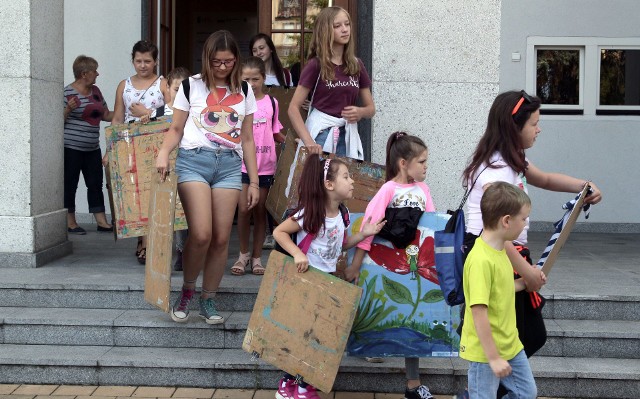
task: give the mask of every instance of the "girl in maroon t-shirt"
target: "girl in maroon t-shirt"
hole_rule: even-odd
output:
[[[292,125],[308,150],[312,153],[321,154],[323,150],[345,156],[363,159],[362,149],[357,130],[357,122],[364,118],[371,118],[376,112],[370,88],[371,82],[362,62],[355,56],[354,49],[355,45],[351,35],[351,20],[349,14],[341,7],[327,7],[318,14],[311,42],[307,64],[303,70],[297,87],[289,107],[288,112]],[[300,109],[310,92],[312,92],[311,107],[306,125],[301,116]],[[362,106],[355,105],[359,97]]]

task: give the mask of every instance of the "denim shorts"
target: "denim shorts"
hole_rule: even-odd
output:
[[[242,162],[241,158],[236,151],[224,148],[213,149],[202,147],[193,149],[186,149],[180,148],[177,156],[175,169],[178,176],[178,183],[191,182],[195,181],[204,183],[208,185],[212,188],[220,188],[242,190],[241,177],[241,168]]]
[[[338,142],[336,147],[335,155],[342,157],[346,157],[346,130],[344,126],[339,128],[339,135]],[[334,130],[330,127],[320,131],[317,135],[314,141],[319,145],[324,146],[329,134]]]
[[[259,180],[258,184],[260,188],[269,188],[272,186],[273,182],[273,175],[259,175]],[[248,175],[248,174],[243,172],[242,175],[242,184],[250,185],[250,179]]]

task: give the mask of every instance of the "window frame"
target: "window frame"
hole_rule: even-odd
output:
[[[600,55],[602,50],[635,50],[640,51],[640,39],[638,45],[612,45],[610,44],[598,46],[598,63],[597,76],[598,80],[596,98],[596,113],[613,115],[618,114],[640,114],[640,105],[604,105],[600,104],[600,92],[601,86],[600,82],[601,70],[601,59]]]
[[[308,0],[300,0],[302,8],[302,23],[300,29],[273,29],[272,22],[273,22],[272,9],[272,5],[274,0],[259,0],[258,5],[259,9],[258,14],[259,21],[258,22],[259,31],[270,36],[275,33],[280,34],[301,34],[300,51],[300,62],[302,68],[306,63],[306,54],[304,54],[305,43],[304,35],[313,31],[305,29],[304,20],[306,13]],[[351,28],[353,32],[357,32],[357,0],[330,0],[332,5],[341,7],[348,11],[351,17],[352,23]]]
[[[536,90],[537,66],[537,49],[584,48],[584,57],[580,72],[581,80],[580,95],[582,110],[565,106],[554,107],[549,104],[543,104],[541,108],[541,114],[552,114],[565,116],[578,114],[586,116],[623,115],[640,115],[640,106],[599,106],[600,82],[600,49],[640,49],[640,37],[613,38],[609,37],[555,37],[531,36],[527,39],[526,49],[525,88],[527,92],[534,94]]]
[[[585,62],[585,48],[582,46],[546,46],[535,46],[534,51],[535,70],[533,87],[531,91],[534,95],[537,95],[537,69],[538,51],[552,50],[563,51],[561,50],[578,51],[579,53],[579,72],[578,76],[579,82],[578,91],[579,89],[578,104],[542,104],[541,110],[548,110],[552,113],[560,113],[565,110],[569,113],[577,113],[574,111],[584,111],[584,96],[585,70],[584,66]]]

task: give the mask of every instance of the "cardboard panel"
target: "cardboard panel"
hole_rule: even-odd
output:
[[[296,152],[297,144],[295,140],[296,136],[292,134],[287,134],[285,143],[281,147],[281,151],[279,156],[273,184],[269,191],[265,205],[267,210],[278,223],[281,219],[288,206],[289,200],[285,194],[289,183],[289,176],[293,165],[295,171],[296,159]]]
[[[308,383],[325,392],[331,391],[343,354],[356,311],[362,290],[356,286],[313,268],[304,273],[298,273],[292,258],[272,250],[243,342],[243,349],[250,353],[256,353],[265,361],[293,375],[300,375]]]
[[[111,177],[109,164],[107,164],[105,168],[105,175],[106,185],[108,193],[109,205],[109,210],[113,221],[115,221],[115,207],[113,195],[113,191],[111,188]],[[117,240],[117,230],[114,222],[114,227],[113,231],[114,239]]]
[[[589,186],[585,185],[576,203],[566,219],[556,242],[553,248],[550,252],[546,260],[542,266],[542,271],[548,276],[556,260],[558,255],[568,238],[583,207],[585,198],[588,192]]]
[[[171,277],[171,268],[173,236],[177,193],[177,177],[174,173],[170,173],[164,182],[160,182],[157,173],[151,184],[151,189],[148,214],[149,214],[149,229],[145,270],[145,288],[144,295],[145,301],[159,308],[165,312],[169,312],[170,306],[169,302]]]
[[[298,185],[304,163],[309,155],[305,147],[298,147],[293,136],[288,136],[281,154],[274,177],[274,184],[270,189],[266,204],[266,208],[277,221],[281,220],[284,213],[288,208],[295,207],[298,201]],[[345,162],[354,181],[354,188],[353,197],[344,203],[350,211],[357,213],[365,211],[367,205],[385,181],[385,167],[382,165],[340,157],[339,159]],[[335,154],[327,154],[328,158],[335,158]]]
[[[424,213],[420,221],[414,242],[405,249],[397,249],[388,241],[375,236],[371,249],[364,258],[358,283],[363,289],[363,294],[347,347],[347,354],[362,357],[458,357],[459,337],[455,331],[459,324],[459,306],[451,307],[446,304],[438,282],[435,264],[433,232],[445,228],[449,215],[440,213]],[[351,213],[350,235],[358,232],[364,215]],[[349,252],[349,265],[356,250],[352,248]]]
[[[290,134],[297,136],[290,121],[288,114],[288,109],[292,98],[295,91],[295,87],[287,88],[275,86],[266,87],[266,94],[273,96],[278,101],[279,113],[278,118],[283,127],[282,134],[286,136]]]
[[[109,162],[110,176],[109,182],[113,199],[113,216],[115,223],[116,238],[122,238],[147,235],[148,212],[151,186],[151,182],[158,174],[154,163],[165,133],[169,127],[169,122],[159,121],[143,125],[138,123],[115,125],[106,129],[106,133],[110,144]],[[176,207],[174,229],[178,230],[187,229],[187,224],[181,202],[178,197],[175,202]],[[170,168],[174,171],[177,149],[170,154]]]

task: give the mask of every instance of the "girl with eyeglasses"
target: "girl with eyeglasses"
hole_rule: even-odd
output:
[[[230,234],[235,210],[242,189],[241,170],[243,158],[249,180],[246,199],[249,210],[259,202],[259,184],[253,135],[253,114],[257,111],[256,99],[250,86],[241,79],[240,50],[236,41],[229,31],[217,31],[209,36],[203,47],[202,57],[203,63],[201,73],[189,78],[189,85],[182,84],[175,98],[173,119],[157,157],[156,166],[162,180],[169,172],[169,154],[179,144],[175,170],[178,176],[178,190],[184,209],[189,229],[189,234],[183,250],[183,285],[181,293],[171,309],[171,318],[177,322],[186,322],[189,316],[189,303],[195,295],[195,285],[200,272],[204,269],[202,291],[199,300],[201,317],[209,324],[217,324],[225,322],[215,306],[214,298],[223,275],[227,259]]]
[[[541,103],[540,98],[528,95],[524,90],[503,92],[497,96],[490,109],[486,129],[462,175],[463,180],[469,188],[475,180],[467,202],[467,234],[465,238],[465,253],[469,252],[482,229],[482,216],[480,208],[480,201],[485,190],[494,182],[503,181],[517,186],[527,193],[529,184],[542,189],[561,192],[576,193],[582,190],[588,180],[575,178],[564,174],[543,171],[534,165],[526,156],[525,151],[532,147],[541,131],[539,124]],[[529,293],[523,291],[516,294],[516,311],[519,336],[524,346],[526,354],[530,356],[543,346],[546,339],[546,332],[541,316],[534,318],[525,317],[524,306],[530,303],[538,303],[534,309],[539,315],[544,299],[536,293],[543,284],[542,273],[536,268],[532,267],[527,244],[527,233],[530,222],[527,218],[527,225],[515,241],[506,243],[505,249],[514,269],[520,276],[524,277]],[[595,183],[589,182],[593,192],[585,198],[586,203],[595,204],[601,201],[602,195]]]
[[[311,153],[320,154],[324,151],[357,159],[364,159],[363,148],[357,128],[357,122],[364,118],[372,118],[376,112],[371,92],[371,81],[363,64],[355,55],[355,44],[352,36],[350,15],[341,7],[327,7],[319,13],[316,20],[309,51],[308,61],[302,73],[288,110],[289,117],[294,128],[303,143]],[[309,94],[312,93],[309,113],[305,124],[302,118],[300,110]]]

